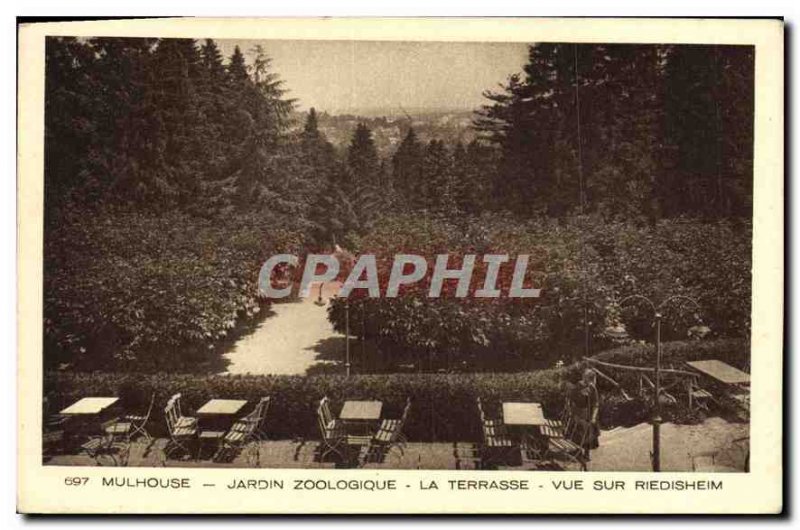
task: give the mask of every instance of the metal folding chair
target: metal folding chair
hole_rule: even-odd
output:
[[[372,437],[366,459],[379,458],[393,447],[397,447],[400,451],[402,457],[408,440],[403,433],[404,426],[407,420],[411,406],[411,400],[408,398],[400,419],[384,419],[381,424],[378,430]]]
[[[184,416],[181,411],[180,402],[181,394],[178,393],[171,397],[164,410],[165,417],[170,437],[170,441],[164,451],[164,463],[169,457],[178,448],[190,454],[188,444],[196,438],[198,431],[197,418]]]
[[[481,460],[481,466],[485,467],[490,465],[505,464],[517,446],[506,434],[505,427],[500,420],[487,418],[480,397],[476,401],[480,419],[482,434],[482,445],[480,450]]]
[[[583,471],[587,471],[587,461],[585,453],[585,445],[591,429],[591,424],[584,420],[577,418],[573,418],[565,432],[563,437],[552,437],[548,439],[548,447],[546,453],[546,457],[553,459],[560,456],[570,462],[578,463]]]
[[[342,421],[334,418],[330,411],[328,397],[323,397],[318,407],[317,413],[319,425],[322,437],[319,459],[323,461],[326,456],[331,453],[337,454],[340,458],[347,459],[349,453],[347,445],[347,434]]]
[[[257,443],[267,439],[266,430],[266,418],[270,401],[270,397],[262,397],[252,412],[236,421],[231,428],[225,435],[222,441],[220,452],[224,454],[230,452],[240,452],[250,444],[255,443],[256,448],[254,461],[257,465],[260,460],[260,452]]]

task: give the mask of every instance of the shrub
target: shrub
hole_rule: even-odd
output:
[[[405,217],[384,219],[362,238],[357,253],[377,253],[380,276],[395,253],[414,253],[429,257],[437,253],[530,254],[529,277],[545,274],[540,299],[428,298],[423,280],[395,299],[362,299],[355,290],[349,301],[351,314],[358,315],[356,333],[361,333],[361,314],[364,319],[364,334],[400,362],[411,362],[426,367],[508,370],[547,367],[558,359],[572,361],[574,352],[581,352],[585,341],[583,307],[587,308],[592,350],[612,347],[606,328],[622,320],[634,340],[653,341],[652,310],[641,304],[627,303],[621,308],[619,302],[631,294],[645,294],[657,303],[676,293],[697,299],[700,309],[675,304],[664,311],[662,335],[665,341],[686,338],[688,329],[701,319],[711,328],[715,337],[743,337],[749,334],[751,241],[750,224],[708,223],[691,219],[662,220],[654,226],[641,226],[628,222],[604,223],[601,219],[572,217],[561,222],[546,219],[523,221],[501,215],[456,219]],[[337,330],[344,332],[344,300],[334,300],[328,316]],[[471,288],[483,285],[476,267]],[[500,268],[501,280],[513,266],[511,262]]]
[[[243,214],[210,220],[179,213],[157,215],[99,212],[89,221],[81,216],[64,216],[45,232],[44,303],[44,325],[45,361],[51,366],[65,362],[79,369],[133,369],[140,371],[178,368],[181,372],[210,357],[216,345],[230,334],[237,325],[252,319],[264,306],[257,296],[256,281],[263,260],[274,251],[289,249],[296,252],[304,240],[296,231],[270,225],[263,217]]]

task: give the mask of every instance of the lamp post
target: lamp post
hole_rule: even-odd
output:
[[[346,348],[346,361],[345,359],[346,376],[349,377],[351,365],[350,360],[350,323],[349,300],[347,297],[345,300],[345,312],[346,342],[345,344]]]
[[[684,295],[674,295],[667,298],[657,305],[651,300],[644,295],[635,294],[624,298],[618,303],[621,307],[627,302],[633,300],[644,301],[653,311],[656,328],[656,361],[654,373],[654,398],[652,410],[652,467],[654,472],[661,472],[660,445],[660,426],[662,422],[660,401],[661,385],[661,361],[662,357],[661,340],[662,309],[669,303],[676,300],[691,302],[699,311],[700,308],[699,303],[692,298]]]

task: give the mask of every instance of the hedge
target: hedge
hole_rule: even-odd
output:
[[[318,438],[316,404],[326,394],[332,401],[332,409],[336,414],[345,400],[374,399],[384,402],[383,417],[399,417],[406,398],[411,397],[414,404],[405,430],[410,439],[420,441],[451,441],[477,438],[480,434],[475,418],[475,397],[480,396],[490,402],[505,399],[533,400],[543,403],[548,410],[554,411],[559,404],[558,379],[548,372],[488,375],[430,374],[359,375],[347,377],[336,375],[311,376],[216,376],[95,373],[71,373],[49,374],[45,381],[50,410],[59,410],[84,396],[95,395],[120,395],[126,410],[145,409],[152,392],[156,392],[156,408],[151,434],[162,436],[166,435],[161,409],[170,395],[181,392],[184,412],[189,415],[211,398],[246,399],[253,405],[260,396],[272,396],[268,420],[270,436],[277,439]]]
[[[122,398],[124,409],[134,411],[146,408],[152,391],[156,393],[156,408],[149,427],[152,435],[166,436],[162,408],[169,396],[178,392],[182,393],[184,413],[190,414],[208,400],[214,398],[245,399],[252,405],[262,396],[272,396],[268,422],[271,437],[277,439],[318,438],[316,406],[320,398],[327,395],[332,401],[332,410],[336,414],[345,400],[374,399],[384,402],[383,417],[399,417],[406,398],[412,398],[412,410],[405,430],[410,440],[446,442],[477,440],[481,437],[474,399],[479,396],[494,410],[489,414],[498,415],[501,401],[535,401],[543,404],[546,415],[556,417],[565,400],[559,383],[567,380],[576,381],[582,368],[576,363],[568,367],[531,372],[488,374],[421,374],[355,375],[348,378],[341,375],[297,376],[201,376],[193,374],[143,374],[48,372],[45,378],[45,394],[50,412],[56,411],[85,396],[117,395]],[[706,343],[686,342],[666,344],[664,350],[665,363],[712,357],[730,361],[739,366],[746,348],[742,340],[723,340]],[[612,389],[601,386],[603,408],[601,418],[604,428],[643,421],[647,418],[648,405],[638,400],[621,404]],[[647,356],[648,347],[630,346],[601,353],[597,358],[619,362]],[[683,411],[675,410],[673,416],[678,417]],[[666,410],[666,418],[670,420],[670,411]]]

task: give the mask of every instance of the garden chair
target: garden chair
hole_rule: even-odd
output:
[[[222,441],[221,453],[234,452],[241,452],[245,447],[254,442],[258,442],[267,438],[266,432],[265,421],[270,401],[270,397],[262,397],[252,412],[236,421],[231,428],[225,435]],[[256,444],[255,460],[257,464],[260,456]]]
[[[374,457],[379,458],[393,447],[398,447],[402,456],[404,456],[404,450],[407,443],[407,439],[403,432],[404,426],[407,420],[411,405],[411,400],[408,398],[400,419],[384,419],[375,435],[372,437],[368,453],[368,458]]]
[[[584,420],[577,418],[573,418],[564,434],[566,436],[549,438],[546,456],[552,459],[555,457],[562,457],[568,461],[578,463],[583,471],[587,471],[587,460],[585,452],[585,445],[591,429],[591,424]]]
[[[572,420],[571,411],[567,403],[563,408],[561,413],[557,419],[546,419],[546,424],[540,426],[540,430],[541,434],[549,438],[563,438],[569,429]]]
[[[476,401],[478,408],[481,426],[482,435],[481,458],[482,467],[495,464],[502,464],[507,463],[509,456],[513,453],[516,446],[512,440],[506,436],[505,428],[501,420],[493,419],[488,418],[485,414],[481,400],[478,397]]]
[[[55,414],[46,419],[43,426],[43,436],[42,440],[43,456],[48,458],[64,451],[64,445],[66,441],[66,426],[69,419],[66,415]]]
[[[502,429],[503,425],[502,421],[497,419],[490,419],[486,416],[481,399],[478,397],[476,400],[477,407],[478,409],[482,427],[486,427],[498,429]]]
[[[687,382],[687,390],[689,409],[691,411],[701,408],[708,411],[708,403],[715,400],[714,396],[707,390],[699,386],[695,378],[689,378]]]
[[[236,422],[245,422],[254,423],[254,433],[259,440],[267,440],[268,436],[266,430],[266,420],[271,400],[270,396],[266,396],[261,398],[252,412]]]
[[[111,460],[114,466],[123,465],[127,465],[128,459],[130,452],[130,442],[126,439],[120,439],[106,433],[110,427],[118,422],[118,417],[107,421],[101,424],[101,431],[103,434],[90,437],[90,439],[81,445],[81,451],[95,460],[98,465],[102,465],[102,458],[107,457]]]
[[[165,417],[170,437],[170,441],[164,451],[164,461],[166,461],[171,453],[177,449],[181,449],[189,454],[188,444],[194,440],[198,433],[198,426],[197,418],[191,417],[183,416],[180,403],[181,394],[179,393],[171,397],[164,410]]]
[[[324,459],[328,454],[333,453],[337,454],[341,458],[348,458],[347,436],[343,422],[333,417],[330,410],[328,397],[323,397],[320,401],[317,411],[318,421],[322,437],[322,443],[319,456],[320,461],[324,461]]]
[[[148,443],[152,441],[152,437],[146,429],[147,424],[151,415],[154,406],[156,394],[153,393],[147,410],[144,415],[126,415],[123,419],[112,424],[106,429],[106,434],[117,438],[126,438],[129,444],[137,434],[141,434],[145,438]]]

